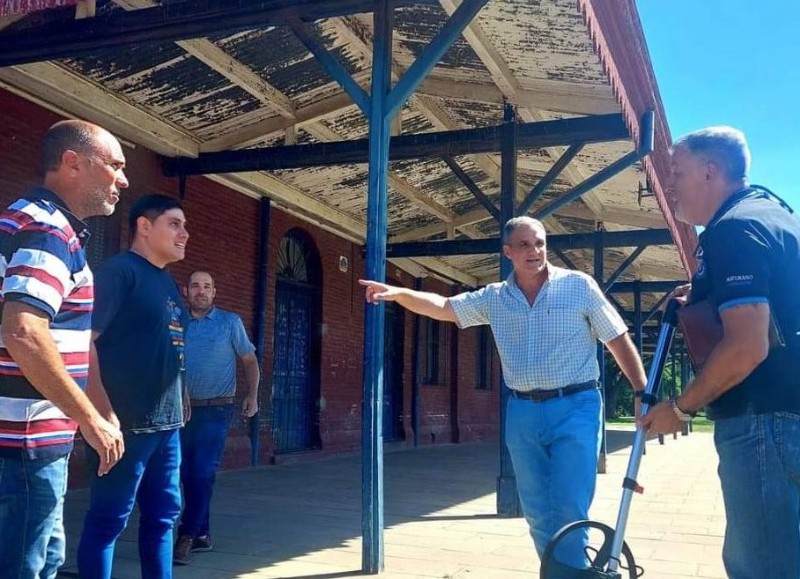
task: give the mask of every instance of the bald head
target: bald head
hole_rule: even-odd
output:
[[[122,190],[129,186],[124,171],[126,161],[122,147],[118,140],[106,130],[89,122],[78,120],[66,120],[54,124],[46,133],[42,143],[40,165],[45,187],[56,193],[66,204],[71,212],[80,218],[98,215],[112,215]]]
[[[94,124],[79,120],[65,120],[52,125],[45,134],[42,143],[40,161],[40,170],[43,175],[49,172],[57,171],[61,165],[64,153],[70,150],[78,153],[87,154],[92,152],[97,148],[100,137],[111,136],[107,131]]]

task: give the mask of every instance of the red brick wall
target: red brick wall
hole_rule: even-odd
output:
[[[270,218],[264,373],[260,395],[262,411],[260,459],[263,464],[274,460],[269,427],[275,290],[276,255],[281,238],[294,227],[309,234],[320,257],[322,285],[320,341],[320,429],[322,453],[358,451],[360,444],[363,350],[364,298],[357,280],[364,275],[364,262],[360,247],[273,207]],[[185,260],[170,267],[181,286],[190,272],[199,268],[210,272],[217,282],[217,305],[240,314],[251,337],[255,318],[260,202],[202,177],[188,178],[184,203],[190,237]],[[499,374],[491,391],[475,389],[476,330],[458,332],[458,371],[454,371],[453,326],[445,325],[441,330],[440,377],[438,383],[420,385],[420,444],[452,442],[456,425],[462,442],[497,436]],[[4,205],[38,182],[35,167],[41,136],[59,117],[0,88],[0,125],[4,128],[0,144],[0,202]],[[119,203],[121,249],[128,247],[127,216],[133,200],[147,193],[178,194],[178,181],[163,176],[159,157],[142,147],[125,147],[130,185]],[[413,440],[411,409],[413,378],[413,314],[405,315],[403,416],[407,445]],[[242,466],[250,463],[250,448],[244,421],[237,421],[229,439],[223,466],[228,467]],[[413,277],[390,265],[386,274],[394,282],[413,288]],[[79,443],[73,463],[73,485],[83,482],[82,449]],[[425,279],[422,288],[449,295],[453,288],[437,280]],[[349,259],[348,272],[339,271],[339,256]]]

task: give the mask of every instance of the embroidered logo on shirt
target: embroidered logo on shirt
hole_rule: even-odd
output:
[[[698,264],[698,268],[695,275],[698,278],[705,276],[706,272],[705,263],[702,258],[703,258],[703,250],[701,245],[698,245],[695,252],[695,258]]]
[[[754,279],[754,275],[732,275],[725,278],[725,283],[730,286],[737,286],[748,285],[752,283]]]

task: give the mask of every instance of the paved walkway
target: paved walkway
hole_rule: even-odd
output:
[[[233,577],[328,579],[360,576],[361,561],[360,490],[360,458],[344,457],[308,463],[225,472],[218,477],[212,523],[215,552],[196,554],[190,566],[175,568],[175,579],[205,579]],[[445,445],[385,455],[386,490],[385,572],[381,577],[394,578],[510,579],[538,577],[538,563],[524,520],[495,517],[495,481],[498,459],[497,444]],[[646,493],[635,496],[626,538],[647,579],[725,578],[720,559],[724,521],[711,434],[695,433],[687,437],[668,438],[662,447],[656,440],[648,442],[639,479]],[[632,432],[609,432],[609,448],[608,473],[600,476],[592,517],[614,526]],[[87,498],[86,490],[69,493],[66,516],[70,551],[65,575],[75,576],[74,555]],[[117,579],[139,578],[134,520],[118,544],[114,575]]]

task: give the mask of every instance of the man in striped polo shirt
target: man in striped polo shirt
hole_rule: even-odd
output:
[[[540,221],[524,216],[511,219],[503,227],[503,254],[511,261],[514,271],[505,281],[449,297],[364,280],[367,302],[394,301],[413,312],[444,321],[455,322],[461,328],[490,325],[501,360],[504,379],[511,391],[506,412],[506,443],[513,464],[521,506],[540,558],[555,533],[566,524],[586,518],[593,498],[600,445],[602,404],[598,384],[597,339],[604,343],[636,391],[645,389],[646,377],[642,363],[627,332],[627,326],[592,278],[581,272],[557,268],[547,261],[546,233]],[[574,569],[588,566],[585,550],[588,534],[572,533],[557,546],[554,578],[571,579],[577,575]]]
[[[122,189],[129,185],[124,173],[125,159],[119,142],[103,128],[81,121],[71,120],[54,124],[44,136],[41,157],[44,184],[8,207],[0,216],[0,275],[2,279],[2,317],[0,325],[0,477],[0,577],[54,578],[66,555],[62,515],[69,457],[77,424],[85,441],[103,457],[97,473],[104,476],[124,453],[123,439],[114,415],[101,416],[85,392],[90,360],[90,328],[93,299],[93,283],[83,247],[89,236],[82,218],[112,214]]]

